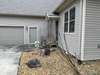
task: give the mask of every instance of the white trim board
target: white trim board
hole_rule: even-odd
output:
[[[85,34],[85,21],[86,9],[86,0],[82,0],[82,23],[81,21],[82,25],[82,31],[81,44],[81,60],[84,60],[84,46]]]

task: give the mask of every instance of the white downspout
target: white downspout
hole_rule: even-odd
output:
[[[85,21],[86,9],[86,0],[82,0],[81,3],[82,6],[81,11],[82,12],[81,15],[82,15],[81,18],[81,40],[80,38],[81,44],[81,48],[80,46],[81,54],[81,60],[84,60],[84,50],[85,38]]]

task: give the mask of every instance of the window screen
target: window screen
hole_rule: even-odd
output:
[[[68,11],[65,13],[64,18],[64,32],[66,32],[73,33],[75,30],[75,7],[72,8]]]

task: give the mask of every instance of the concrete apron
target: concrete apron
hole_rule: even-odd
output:
[[[16,51],[12,48],[8,48],[0,46],[0,75],[17,75],[18,68],[19,64],[19,60],[21,55],[21,52],[14,52]]]

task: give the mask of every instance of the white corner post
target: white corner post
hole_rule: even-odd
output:
[[[82,18],[81,26],[82,24],[81,30],[82,28],[81,36],[82,34],[81,39],[81,60],[84,60],[84,51],[85,39],[85,21],[86,9],[86,0],[80,0],[82,1],[81,5],[82,5],[81,11],[82,9],[82,13],[81,16],[82,14],[81,20]]]

